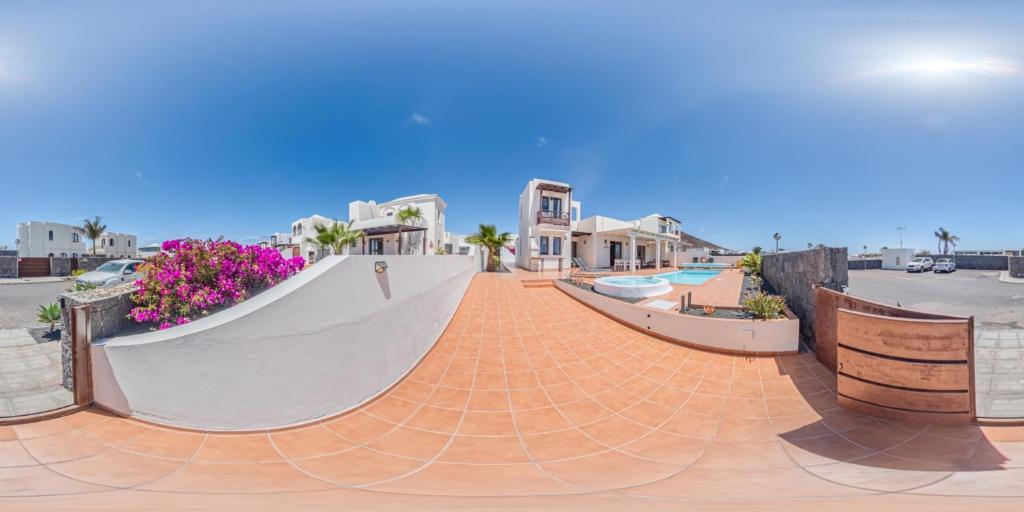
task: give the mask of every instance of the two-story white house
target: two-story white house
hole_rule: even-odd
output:
[[[80,227],[55,222],[35,221],[30,221],[17,224],[18,235],[16,244],[18,257],[77,257],[86,253],[86,247],[85,238]]]
[[[115,232],[104,232],[97,241],[99,245],[96,254],[114,258],[137,258],[138,254],[138,250],[137,237],[134,235]]]
[[[563,270],[570,269],[572,236],[580,217],[581,204],[573,199],[571,186],[566,183],[541,179],[532,179],[527,184],[519,198],[519,231],[515,259],[517,266],[530,271]]]
[[[438,194],[420,194],[396,199],[382,203],[372,201],[354,201],[349,204],[349,219],[352,223],[351,229],[362,231],[364,236],[352,247],[348,249],[348,254],[358,255],[433,254],[445,249],[445,227],[446,203]],[[418,207],[422,217],[407,224],[401,224],[398,219],[399,211]],[[399,233],[402,237],[399,253]]]
[[[302,256],[310,264],[314,263],[319,259],[329,254],[325,252],[307,239],[316,237],[315,225],[328,226],[333,224],[335,220],[314,213],[314,215],[296,220],[291,225],[290,243],[294,246],[298,246],[298,254],[291,254],[288,256]]]

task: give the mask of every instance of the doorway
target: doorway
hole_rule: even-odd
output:
[[[622,242],[611,241],[613,242],[609,242],[609,266],[614,266],[616,261],[622,258]]]

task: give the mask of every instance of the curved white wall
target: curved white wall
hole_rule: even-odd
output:
[[[348,410],[370,399],[401,379],[429,350],[449,323],[479,265],[472,256],[331,256],[277,286],[241,304],[186,325],[162,331],[99,340],[92,348],[95,403],[121,413],[160,423],[200,429],[221,430],[265,429],[302,423]],[[389,269],[383,274],[374,273],[374,261],[386,261]]]

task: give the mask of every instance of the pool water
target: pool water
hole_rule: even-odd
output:
[[[659,275],[655,276],[666,279],[671,283],[686,285],[700,285],[711,279],[722,272],[719,270],[705,270],[687,269],[683,270]]]

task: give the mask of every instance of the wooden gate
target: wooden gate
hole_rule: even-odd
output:
[[[18,269],[19,277],[44,277],[50,275],[50,259],[46,257],[24,257],[18,259]]]
[[[973,379],[973,318],[949,319],[920,319],[891,317],[839,309],[836,314],[838,400],[841,406],[880,417],[939,423],[967,423],[975,419],[975,405]]]

